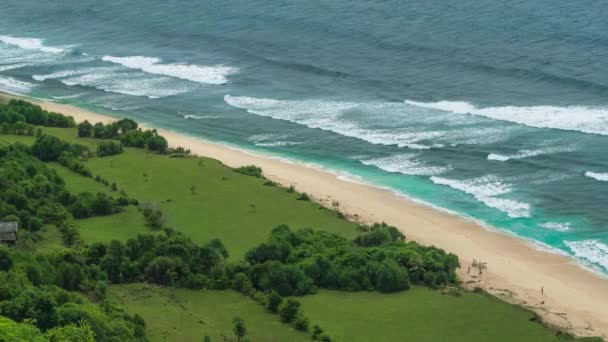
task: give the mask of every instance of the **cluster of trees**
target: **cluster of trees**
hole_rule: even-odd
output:
[[[64,141],[55,136],[43,134],[38,136],[35,142],[31,147],[31,151],[34,156],[43,161],[58,161],[62,156],[63,159],[70,158],[90,157],[90,150],[86,146],[79,144],[71,144]]]
[[[124,195],[116,199],[106,194],[101,193],[93,194],[86,192],[75,195],[66,190],[64,181],[55,172],[30,154],[30,150],[27,146],[20,144],[14,144],[9,146],[0,147],[0,218],[4,221],[15,221],[20,223],[21,227],[34,232],[40,230],[44,224],[51,223],[60,226],[73,217],[80,218],[102,215],[109,215],[120,211],[121,207],[135,203]],[[32,152],[41,150],[32,148]],[[47,136],[40,136],[41,140]]]
[[[34,125],[28,124],[22,121],[17,122],[12,124],[7,122],[0,123],[0,134],[5,135],[15,135],[34,136],[36,133],[36,128]]]
[[[139,128],[137,122],[130,119],[123,119],[105,125],[100,122],[93,125],[88,121],[78,124],[78,133],[79,137],[91,137],[101,139],[119,139],[120,143],[125,146],[130,147],[144,148],[161,153],[166,152],[168,145],[167,140],[163,137],[155,130],[143,130]],[[112,151],[118,153],[122,152],[122,147],[118,150],[114,148],[117,146],[105,146],[106,151]],[[112,154],[103,154],[107,156]]]
[[[246,260],[250,266],[249,277],[254,287],[263,291],[276,291],[283,296],[303,295],[313,293],[320,287],[348,291],[363,291],[376,290],[382,292],[394,292],[408,289],[411,283],[421,284],[433,287],[457,283],[455,270],[459,265],[458,257],[437,248],[422,246],[414,242],[405,242],[405,237],[395,228],[382,224],[378,224],[367,228],[352,241],[337,235],[310,229],[302,229],[294,232],[285,225],[279,226],[272,231],[269,241],[249,251],[246,255]]]
[[[3,262],[0,270],[0,340],[15,341],[21,340],[40,341],[146,341],[145,322],[137,315],[131,316],[122,309],[105,302],[105,284],[102,273],[97,265],[90,266],[80,260],[81,256],[69,250],[46,256],[27,253],[0,247],[0,258]],[[75,293],[68,291],[81,290],[90,292],[102,303],[96,304]]]
[[[73,117],[51,112],[44,110],[39,106],[22,100],[17,100],[13,99],[7,104],[0,104],[0,123],[16,124],[16,123],[21,122],[36,126],[59,127],[75,127],[75,122]]]

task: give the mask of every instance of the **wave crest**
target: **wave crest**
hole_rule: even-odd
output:
[[[147,73],[167,76],[204,84],[214,84],[216,85],[228,83],[228,76],[238,72],[238,68],[220,65],[214,66],[201,66],[190,64],[163,64],[161,59],[152,57],[138,56],[121,57],[105,56],[101,60],[108,62],[118,64],[131,69],[137,69]]]
[[[6,44],[16,46],[22,49],[31,50],[38,50],[43,52],[52,53],[63,53],[66,49],[55,47],[51,47],[43,45],[43,40],[34,38],[23,38],[10,36],[0,35],[0,41]]]
[[[416,154],[399,154],[386,157],[377,158],[366,160],[360,160],[365,165],[374,166],[386,171],[394,173],[399,173],[407,175],[416,175],[427,176],[440,174],[449,170],[449,167],[435,166],[430,166],[423,162],[415,159]]]
[[[405,100],[405,103],[414,106],[435,109],[440,111],[481,116],[492,119],[510,122],[532,127],[578,131],[588,133],[604,135],[608,135],[608,108],[604,107],[569,106],[568,107],[546,106],[536,106],[520,107],[514,106],[492,107],[485,107],[481,108],[467,102],[457,101],[421,102]]]
[[[604,181],[608,182],[608,173],[600,173],[588,171],[583,174],[587,177],[595,179],[599,181]]]
[[[445,185],[457,190],[473,195],[475,199],[483,203],[487,206],[496,209],[505,213],[510,217],[514,218],[529,217],[531,209],[529,204],[510,199],[500,198],[496,197],[508,193],[512,191],[510,184],[505,183],[498,177],[491,175],[481,177],[467,180],[455,180],[433,176],[430,178],[433,183],[441,185]]]

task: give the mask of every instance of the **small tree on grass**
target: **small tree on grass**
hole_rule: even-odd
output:
[[[296,316],[293,323],[296,329],[300,330],[301,331],[308,331],[309,327],[309,321],[301,312],[296,315]]]
[[[268,296],[266,307],[268,310],[274,313],[278,313],[279,307],[283,300],[282,298],[277,292],[273,290]]]
[[[315,341],[319,341],[324,332],[322,328],[318,325],[315,325],[314,327],[313,325],[312,338]]]
[[[239,342],[246,336],[247,332],[247,330],[244,321],[239,317],[234,317],[233,320],[233,332],[237,339],[237,342]]]
[[[196,188],[193,184],[190,188],[190,191],[192,195],[196,195]]]
[[[286,299],[288,300],[282,304],[279,310],[279,314],[282,322],[288,323],[292,322],[296,317],[299,311],[300,307],[300,303],[297,301],[293,299]]]
[[[165,218],[161,210],[157,205],[150,203],[145,203],[140,206],[141,212],[149,225],[155,228],[162,228],[165,223]]]

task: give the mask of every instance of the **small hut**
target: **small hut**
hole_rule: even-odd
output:
[[[14,244],[17,240],[18,222],[0,222],[0,242],[4,242]]]

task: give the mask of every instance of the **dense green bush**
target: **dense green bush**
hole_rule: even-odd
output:
[[[258,178],[264,178],[263,176],[262,169],[254,165],[250,165],[246,166],[242,166],[238,168],[233,169],[234,172]]]
[[[98,144],[97,151],[97,156],[102,157],[106,156],[110,156],[119,154],[123,152],[123,148],[121,143],[112,141],[108,141],[106,142],[102,142]]]
[[[457,282],[455,271],[459,265],[457,257],[434,247],[425,247],[413,242],[405,242],[402,234],[393,227],[381,223],[370,227],[364,227],[365,231],[351,242],[337,235],[310,229],[304,229],[294,232],[286,226],[279,226],[272,231],[268,242],[259,245],[246,253],[246,261],[251,265],[249,276],[254,287],[261,291],[275,291],[282,296],[301,295],[315,292],[317,287],[350,291],[362,291],[375,290],[383,292],[394,292],[408,289],[411,283],[424,284],[432,287],[451,284]]]
[[[54,136],[43,134],[37,138],[31,149],[32,154],[39,159],[43,161],[58,161],[64,153],[70,154],[74,157],[88,156],[90,153],[87,147],[79,144],[70,144]]]
[[[74,119],[70,116],[65,116],[61,114],[45,111],[40,106],[21,100],[12,99],[8,104],[0,104],[0,123],[5,122],[12,124],[19,122],[23,122],[32,125],[54,127],[75,127]]]

